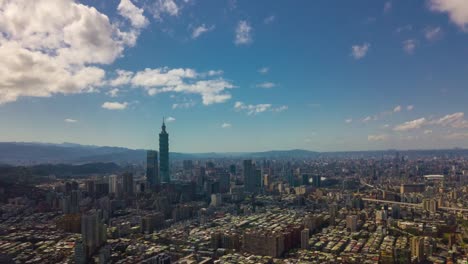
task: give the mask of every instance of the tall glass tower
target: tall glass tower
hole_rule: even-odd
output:
[[[166,130],[164,119],[163,118],[162,130],[160,134],[159,135],[159,142],[160,164],[160,173],[161,181],[164,182],[169,183],[170,181],[169,164],[169,136]]]

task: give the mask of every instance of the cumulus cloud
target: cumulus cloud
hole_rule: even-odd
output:
[[[411,54],[413,54],[415,49],[416,49],[417,43],[417,41],[413,39],[409,39],[404,41],[403,42],[403,49],[406,53]]]
[[[369,43],[365,43],[361,45],[353,45],[351,48],[351,56],[358,60],[364,58],[368,52],[371,45]]]
[[[151,5],[150,10],[152,13],[154,18],[159,20],[163,20],[162,19],[164,15],[175,16],[179,15],[180,8],[176,3],[174,0],[156,0],[152,6]]]
[[[133,72],[119,69],[115,71],[117,75],[114,79],[112,79],[107,83],[111,86],[120,86],[126,84],[128,84],[133,76]]]
[[[430,123],[445,126],[449,126],[455,128],[468,128],[468,121],[464,119],[464,113],[462,112],[458,112],[456,113],[450,114],[440,118],[440,119],[434,120]]]
[[[130,20],[131,24],[136,28],[141,28],[145,27],[148,23],[148,22],[147,18],[143,15],[143,9],[137,7],[129,0],[121,0],[121,1],[117,8],[120,15]]]
[[[378,135],[368,135],[368,141],[384,141],[388,139],[388,135],[382,134]]]
[[[117,88],[115,88],[110,90],[106,93],[111,97],[117,97],[119,92],[119,89]]]
[[[412,105],[408,105],[407,107],[407,111],[412,111],[414,108],[414,106]]]
[[[273,88],[277,85],[276,84],[271,82],[262,82],[264,83],[260,83],[256,85],[256,87],[268,89]]]
[[[192,100],[187,100],[187,101],[176,103],[175,102],[172,106],[172,109],[187,109],[192,107],[195,106],[195,102]]]
[[[249,115],[254,115],[265,112],[282,112],[288,109],[288,107],[284,105],[283,106],[275,107],[274,108],[272,104],[258,104],[254,105],[250,104],[248,105],[242,102],[236,102],[233,108],[237,111],[243,111],[247,113]]]
[[[64,120],[64,122],[69,123],[76,123],[79,121],[74,119],[68,118]]]
[[[253,30],[248,21],[242,20],[240,21],[239,21],[235,31],[235,44],[238,45],[243,45],[248,44],[252,42],[252,30]]]
[[[121,102],[104,102],[101,107],[105,109],[112,110],[123,110],[127,108],[128,104],[127,102],[119,103]]]
[[[352,123],[353,119],[349,118],[350,119],[346,119],[345,122],[347,124],[348,124]]]
[[[267,67],[263,67],[261,68],[257,71],[261,74],[267,74],[269,72],[269,68]]]
[[[213,30],[215,29],[215,27],[214,25],[210,26],[205,26],[207,25],[203,24],[193,29],[192,34],[192,39],[196,39],[203,34]]]
[[[399,105],[397,106],[393,109],[393,112],[397,113],[395,112],[400,112],[402,109],[403,108]]]
[[[424,126],[433,126],[437,125],[445,127],[450,127],[460,129],[468,128],[468,121],[464,119],[464,112],[456,112],[458,113],[449,114],[444,116],[440,118],[431,118],[427,119],[425,118],[421,118],[414,120],[405,122],[405,123],[398,125],[393,128],[394,131],[407,131],[416,129],[420,128]]]
[[[221,103],[225,102],[231,98],[231,94],[227,90],[231,89],[236,87],[232,83],[226,80],[221,77],[217,77],[213,79],[203,79],[203,78],[216,76],[222,74],[222,71],[210,71],[206,73],[198,73],[196,70],[187,68],[186,69],[182,68],[170,69],[166,67],[161,68],[151,69],[150,68],[134,73],[128,74],[132,76],[130,79],[126,78],[124,83],[123,81],[121,85],[129,84],[133,87],[145,89],[144,90],[151,96],[161,93],[172,93],[199,94],[202,98],[203,105],[208,105],[216,103]]]
[[[228,123],[223,123],[221,126],[221,128],[231,128],[232,126],[232,124]]]
[[[434,41],[439,39],[442,38],[443,33],[441,27],[426,27],[424,30],[424,34],[426,39],[430,41]]]
[[[435,11],[433,12],[447,13],[451,21],[463,30],[468,32],[468,1],[460,0],[429,0],[429,6],[430,10]]]
[[[395,126],[393,130],[396,131],[406,131],[416,129],[421,127],[427,124],[427,122],[426,118],[422,118],[414,120],[405,122],[405,123]]]
[[[174,122],[177,120],[173,117],[168,117],[164,120],[169,123]]]
[[[0,103],[12,102],[23,96],[48,97],[57,94],[69,94],[91,92],[103,85],[105,78],[105,72],[99,65],[111,64],[121,55],[125,47],[134,45],[140,29],[133,26],[134,21],[128,32],[124,32],[116,25],[111,23],[108,17],[92,7],[70,0],[16,0],[0,1],[0,58]],[[130,19],[128,12],[124,12],[125,16]],[[128,7],[128,1],[122,5]]]

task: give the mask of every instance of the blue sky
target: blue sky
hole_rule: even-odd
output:
[[[180,152],[235,151],[254,151],[297,148],[321,151],[468,147],[468,50],[468,3],[456,0],[399,1],[345,1],[331,0],[309,1],[161,0],[72,1],[68,0],[7,0],[0,4],[0,78],[0,141],[69,142],[137,148],[156,148],[162,117],[166,116],[171,150]]]

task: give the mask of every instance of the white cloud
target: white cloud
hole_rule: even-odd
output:
[[[351,48],[351,56],[358,60],[364,58],[368,52],[371,45],[369,43],[365,43],[361,45],[353,45]]]
[[[363,120],[362,118],[362,122],[366,123],[374,119],[372,118],[374,117],[369,116],[365,117]]]
[[[76,123],[79,121],[74,119],[68,118],[64,120],[64,122],[69,123]]]
[[[117,8],[120,15],[130,20],[131,24],[136,28],[141,28],[145,27],[148,23],[148,22],[147,18],[143,15],[143,9],[141,9],[137,7],[129,0],[121,0],[121,1]]]
[[[269,68],[267,67],[263,67],[261,68],[257,71],[261,74],[267,74],[269,72]]]
[[[232,126],[232,124],[228,123],[223,123],[221,126],[221,128],[231,128]]]
[[[155,0],[154,4],[151,6],[150,10],[155,18],[159,20],[162,20],[162,16],[166,14],[170,16],[176,16],[179,14],[180,8],[175,2],[174,0]]]
[[[235,31],[235,44],[238,45],[248,44],[252,42],[252,28],[249,23],[248,21],[242,20],[241,19],[238,24]]]
[[[272,108],[272,111],[275,112],[282,112],[287,110],[288,108],[288,106],[284,105],[274,108]]]
[[[214,25],[210,26],[205,26],[207,25],[203,24],[193,29],[192,34],[192,39],[196,39],[197,38],[203,34],[213,30],[215,29],[215,27]]]
[[[432,134],[433,131],[429,129],[428,130],[424,130],[423,134],[424,133],[426,135]]]
[[[269,15],[271,16],[266,17],[263,22],[265,23],[263,24],[270,24],[274,22],[276,18],[274,15]]]
[[[110,86],[120,86],[126,84],[128,84],[133,76],[133,72],[132,72],[119,69],[117,71],[116,69],[117,77],[113,79],[108,82]]]
[[[432,121],[431,123],[434,124],[445,126],[449,126],[455,128],[468,128],[468,121],[464,119],[464,113],[462,112],[458,112],[456,113],[450,114],[443,117],[437,120]]]
[[[468,32],[468,1],[462,0],[429,0],[429,7],[432,11],[444,13],[447,13],[451,21],[461,28],[461,29]]]
[[[396,131],[406,131],[416,129],[421,127],[427,124],[427,122],[426,118],[421,118],[419,119],[418,119],[406,122],[402,124],[395,126],[393,130]]]
[[[264,83],[260,83],[256,85],[256,87],[268,89],[276,87],[276,84],[271,82],[262,82]]]
[[[401,33],[405,31],[412,31],[413,27],[411,24],[410,24],[403,26],[399,27],[396,29],[396,33]]]
[[[106,93],[111,97],[117,97],[119,92],[119,89],[117,88],[115,88],[110,90]]]
[[[118,102],[105,102],[104,104],[103,102],[102,108],[110,110],[123,110],[127,108],[128,104],[127,102],[120,103]]]
[[[169,123],[174,122],[177,120],[173,117],[168,117],[164,120]]]
[[[384,8],[384,13],[387,13],[391,11],[392,9],[392,3],[391,1],[387,1],[386,3],[385,1]]]
[[[70,0],[19,0],[15,1],[0,1],[0,59],[0,103],[12,102],[23,96],[48,97],[57,94],[72,94],[94,91],[104,83],[105,71],[98,66],[113,63],[116,58],[120,57],[125,47],[134,45],[139,34],[139,28],[131,27],[128,32],[124,32],[116,25],[111,23],[108,17],[92,7]]]
[[[189,101],[177,103],[175,103],[172,105],[172,109],[187,109],[192,107],[195,106],[195,102],[193,100],[189,100]]]
[[[368,135],[368,141],[384,141],[388,139],[388,135],[382,134],[380,135]]]
[[[397,113],[395,112],[400,112],[402,109],[403,108],[399,105],[397,106],[393,109],[393,112]]]
[[[414,107],[413,105],[409,105],[405,108],[407,108],[407,111],[411,111],[415,108]]]
[[[282,106],[277,107],[273,107],[272,104],[263,104],[251,105],[253,104],[247,105],[239,101],[235,103],[234,108],[237,111],[244,111],[249,115],[254,115],[265,112],[282,112],[288,109],[288,107],[284,105]]]
[[[207,75],[210,76],[215,76],[222,75],[224,72],[221,70],[212,70],[208,71]]]
[[[192,69],[182,69],[184,68],[171,69],[164,67],[162,68],[150,69],[148,68],[142,71],[136,72],[130,80],[127,81],[134,87],[142,88],[151,96],[161,93],[174,93],[199,94],[202,98],[203,105],[208,105],[216,103],[223,103],[231,98],[231,94],[226,91],[235,87],[233,84],[220,77],[213,79],[200,79],[204,77],[222,74],[222,71],[211,71],[201,74]]]
[[[403,48],[405,52],[409,54],[413,54],[415,49],[416,49],[417,43],[417,41],[413,39],[409,39],[404,41],[403,42]]]
[[[352,123],[353,119],[349,118],[350,119],[347,119],[346,118],[345,123],[349,124]]]
[[[430,41],[434,41],[439,39],[442,38],[443,32],[441,28],[442,27],[428,27],[424,29],[424,34],[426,39]]]

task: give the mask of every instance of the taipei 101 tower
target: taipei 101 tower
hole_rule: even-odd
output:
[[[166,131],[166,126],[163,118],[162,130],[160,134],[159,135],[159,143],[160,165],[160,175],[162,182],[168,183],[170,182],[169,163],[169,135]]]

